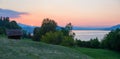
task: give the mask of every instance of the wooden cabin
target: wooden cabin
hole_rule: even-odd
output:
[[[7,37],[10,39],[21,39],[23,32],[22,34],[22,30],[18,29],[7,29],[6,32]]]

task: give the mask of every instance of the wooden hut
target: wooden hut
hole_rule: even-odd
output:
[[[22,35],[22,30],[18,29],[7,29],[6,32],[7,37],[10,39],[20,39]]]

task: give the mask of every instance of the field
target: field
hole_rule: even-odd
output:
[[[68,48],[70,47],[65,47],[57,45],[52,45],[39,42],[35,42],[30,40],[31,39],[24,39],[20,40],[8,39],[4,37],[0,37],[0,59],[120,59],[120,53],[108,50],[100,49],[83,48],[78,47]]]
[[[91,59],[93,58],[89,57],[88,56],[78,52],[78,51],[73,49],[61,46],[56,45],[52,45],[39,42],[34,42],[28,39],[17,40],[4,38],[5,37],[1,37],[0,40],[0,59]]]
[[[113,51],[101,49],[97,49],[85,48],[81,48],[75,47],[77,48],[72,48],[80,52],[81,53],[85,54],[94,58],[95,59],[120,59],[120,53]]]

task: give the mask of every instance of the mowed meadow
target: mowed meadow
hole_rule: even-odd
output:
[[[3,36],[1,37],[0,38],[0,59],[119,59],[120,55],[120,53],[113,51],[101,49],[86,48],[76,47],[66,47],[57,45],[53,45],[40,42],[36,42],[32,41],[29,39],[13,40],[15,39],[8,39],[4,36]]]
[[[56,45],[46,44],[44,43],[31,41],[30,39],[22,39],[20,40],[8,39],[5,37],[0,37],[0,59],[92,59],[92,57],[86,55],[78,52],[78,51],[67,47]]]

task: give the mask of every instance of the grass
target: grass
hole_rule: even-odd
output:
[[[101,49],[97,49],[87,48],[83,48],[75,47],[77,48],[72,48],[80,52],[81,54],[81,52],[85,54],[94,58],[95,59],[120,59],[120,53],[113,51]]]
[[[29,39],[24,39],[20,40],[8,39],[4,37],[6,36],[0,36],[0,59],[120,59],[120,53],[113,51],[101,49],[84,48],[79,47],[69,48],[61,46],[56,45],[52,45],[39,42],[34,42]]]
[[[78,52],[79,51],[77,51],[73,49],[61,46],[56,45],[52,45],[39,42],[34,42],[30,40],[25,39],[19,40],[8,39],[3,37],[0,37],[0,59],[92,59],[92,58],[88,56]]]

